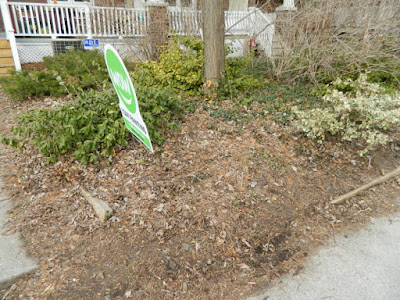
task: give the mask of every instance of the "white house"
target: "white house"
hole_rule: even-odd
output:
[[[200,0],[45,0],[38,0],[27,2],[13,2],[5,0],[0,0],[0,4],[4,28],[0,38],[9,42],[9,47],[5,41],[0,43],[0,52],[7,52],[11,60],[0,67],[0,73],[14,64],[17,70],[21,68],[21,64],[41,61],[43,56],[49,56],[72,47],[77,48],[83,47],[84,39],[98,39],[100,48],[105,43],[111,43],[123,53],[132,53],[132,46],[138,46],[145,38],[149,20],[146,5],[150,2],[167,2],[170,34],[187,35],[200,35],[201,31],[199,4]],[[227,34],[231,39],[247,37],[257,38],[258,43],[268,56],[270,55],[274,28],[273,23],[275,18],[275,14],[265,14],[255,7],[249,7],[249,0],[225,0],[226,11],[225,15]],[[294,9],[294,0],[284,0],[284,4],[279,9]],[[1,49],[6,46],[12,51]],[[98,45],[94,42],[91,47]]]

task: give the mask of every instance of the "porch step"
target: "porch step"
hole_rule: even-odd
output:
[[[10,46],[8,40],[0,40],[0,49],[6,48],[10,48]]]
[[[0,55],[0,66],[7,66],[9,65],[14,66],[14,62],[12,57],[1,57]]]
[[[9,76],[8,71],[14,69],[14,63],[12,54],[9,42],[8,40],[0,40],[0,76]]]
[[[14,65],[12,64],[8,64],[5,66],[4,66],[0,64],[0,76],[8,76],[11,74],[7,73],[11,70],[14,70]]]
[[[9,49],[5,48],[0,48],[0,57],[12,57],[12,54],[11,49],[7,48]]]

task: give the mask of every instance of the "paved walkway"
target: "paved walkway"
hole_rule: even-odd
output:
[[[288,275],[280,279],[277,285],[257,296],[249,298],[248,300],[315,300],[319,299],[334,300],[400,300],[400,213],[392,216],[373,220],[367,228],[359,232],[336,237],[336,242],[332,241],[332,246],[323,248],[307,260],[302,271],[296,276]],[[396,200],[400,206],[400,197]]]
[[[0,289],[7,288],[21,276],[34,270],[37,268],[35,261],[27,256],[23,248],[23,244],[19,238],[18,232],[10,235],[3,235],[4,229],[4,225],[8,217],[7,212],[11,207],[11,203],[4,194],[2,190],[2,183],[0,178]]]

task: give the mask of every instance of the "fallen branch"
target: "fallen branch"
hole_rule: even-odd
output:
[[[368,189],[373,186],[377,185],[390,179],[396,176],[400,175],[400,167],[399,167],[385,175],[378,178],[354,190],[350,192],[340,196],[336,198],[329,203],[334,204],[341,204],[352,197],[361,192]]]
[[[88,192],[82,187],[80,186],[79,188],[82,194],[86,200],[90,203],[94,210],[96,214],[99,218],[101,222],[103,222],[107,220],[111,215],[113,211],[112,210],[108,205],[107,203],[99,199],[95,198]]]
[[[80,185],[76,180],[72,179],[66,174],[65,176],[67,180],[68,181],[74,185],[79,186],[79,188],[83,197],[89,202],[93,208],[96,214],[99,218],[101,222],[103,222],[110,218],[112,214],[113,210],[109,207],[107,203],[102,200],[95,198]]]

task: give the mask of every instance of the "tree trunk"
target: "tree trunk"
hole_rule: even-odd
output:
[[[168,45],[168,19],[167,4],[162,3],[158,6],[157,2],[153,4],[154,3],[149,2],[148,4],[150,20],[149,21],[148,35],[150,39],[151,51],[151,59],[156,61],[159,57],[161,47]]]
[[[202,0],[202,13],[203,27],[204,49],[204,73],[207,88],[215,84],[222,76],[224,70],[225,60],[225,47],[224,42],[225,38],[224,36],[225,32],[224,17],[224,0]]]

